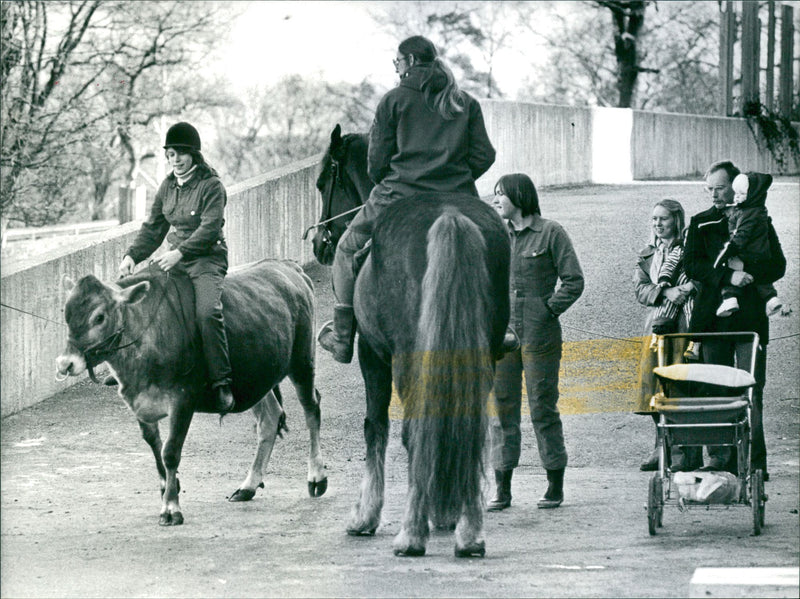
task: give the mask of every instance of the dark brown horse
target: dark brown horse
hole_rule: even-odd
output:
[[[194,412],[214,412],[213,396],[208,384],[199,333],[194,322],[194,292],[189,278],[175,269],[168,274],[152,266],[118,282],[106,284],[89,274],[74,284],[66,282],[71,291],[64,311],[69,330],[68,346],[57,359],[57,370],[62,376],[77,375],[106,360],[119,383],[119,394],[137,417],[143,436],[155,456],[162,492],[161,525],[182,525],[177,472],[185,440]],[[305,415],[310,434],[310,452],[308,462],[308,490],[312,497],[323,495],[327,486],[327,475],[320,448],[320,397],[314,386],[314,299],[311,281],[297,264],[287,261],[266,260],[232,272],[226,279],[222,297],[232,370],[232,390],[235,400],[234,413],[251,409],[257,420],[258,449],[247,477],[231,497],[231,501],[248,501],[263,484],[263,470],[269,459],[277,435],[285,428],[285,417],[277,386],[287,375],[293,383]],[[168,418],[167,436],[162,444],[157,421]]]
[[[379,526],[384,494],[384,464],[389,428],[388,412],[394,383],[404,408],[402,439],[409,455],[407,506],[402,527],[393,544],[397,555],[424,555],[430,522],[444,527],[456,526],[456,556],[484,556],[485,544],[483,537],[482,463],[486,429],[486,404],[509,315],[509,244],[507,232],[498,214],[483,201],[471,196],[430,194],[397,201],[385,209],[375,224],[371,251],[357,279],[354,304],[359,331],[358,354],[366,389],[367,406],[364,432],[366,443],[366,470],[360,493],[346,530],[353,535],[372,535]],[[330,195],[329,212],[333,217],[364,198],[347,197],[349,190],[368,188],[368,179],[339,185]],[[341,151],[337,158],[340,174],[366,171],[350,162],[364,158]],[[324,190],[332,169],[324,163],[319,183]]]

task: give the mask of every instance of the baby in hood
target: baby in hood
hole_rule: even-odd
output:
[[[725,265],[733,270],[745,270],[750,273],[759,272],[761,264],[768,262],[771,258],[769,235],[770,218],[765,205],[767,193],[773,179],[769,174],[752,172],[740,174],[733,179],[732,186],[734,193],[734,204],[728,212],[728,225],[730,237],[715,263],[715,268]],[[716,312],[718,317],[727,317],[739,309],[738,299],[742,291],[740,287],[729,285],[722,288],[722,301]],[[757,292],[766,303],[767,316],[771,316],[779,312],[783,305],[773,284],[756,285]]]

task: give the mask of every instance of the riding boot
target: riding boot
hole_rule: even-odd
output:
[[[560,506],[564,499],[563,490],[563,481],[565,468],[553,470],[547,470],[548,487],[546,492],[542,498],[538,500],[537,504],[539,509],[547,509],[556,508]]]
[[[332,353],[335,360],[346,364],[352,361],[354,345],[355,329],[355,320],[353,307],[346,305],[335,305],[334,310],[334,319],[325,323],[320,330],[317,337],[319,343],[322,348]]]
[[[215,390],[215,402],[214,406],[216,411],[222,416],[223,416],[232,410],[234,406],[234,400],[229,384],[221,384]]]
[[[510,507],[512,498],[511,493],[511,481],[513,473],[513,469],[508,471],[495,470],[495,476],[496,486],[495,497],[489,503],[487,507],[487,511],[500,511]]]

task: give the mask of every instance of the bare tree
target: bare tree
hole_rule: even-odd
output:
[[[597,0],[598,5],[610,10],[614,29],[614,49],[617,65],[617,89],[619,94],[617,106],[627,108],[632,106],[635,91],[640,72],[647,71],[654,71],[640,65],[640,54],[638,46],[640,34],[644,25],[646,8],[650,2],[642,0]]]
[[[546,45],[550,59],[543,64],[533,65],[528,85],[520,93],[520,99],[546,100],[551,102],[633,107],[705,114],[713,113],[717,78],[717,53],[718,19],[716,3],[698,2],[650,2],[655,10],[648,12],[647,21],[630,22],[623,12],[606,19],[607,3],[595,2],[567,3],[536,3],[537,14],[532,14],[531,3],[518,3],[516,7],[522,26]]]
[[[98,218],[108,190],[114,181],[129,181],[144,156],[152,154],[159,137],[151,125],[163,115],[175,115],[231,101],[221,91],[226,87],[198,76],[198,66],[224,38],[220,33],[240,8],[232,3],[208,2],[171,2],[49,1],[22,0],[1,3],[2,43],[0,90],[2,97],[2,232],[11,219],[27,224],[54,222],[88,203],[90,218]]]
[[[23,0],[18,2],[4,2],[0,4],[3,48],[0,60],[3,75],[0,81],[0,94],[2,101],[0,145],[0,178],[3,191],[0,203],[3,237],[9,220],[16,217],[24,222],[33,217],[24,211],[16,213],[12,210],[21,196],[41,194],[42,172],[61,161],[56,159],[72,148],[76,139],[90,123],[80,117],[80,103],[93,92],[93,86],[102,70],[97,70],[94,76],[77,83],[65,78],[101,2],[97,1],[54,3]],[[37,210],[37,219],[41,219],[45,206]]]
[[[376,22],[397,37],[398,43],[403,39],[412,35],[423,35],[432,40],[454,71],[457,79],[463,88],[481,97],[503,97],[502,92],[493,74],[494,63],[499,52],[509,46],[512,36],[513,20],[506,17],[513,2],[486,2],[462,1],[458,2],[381,2],[370,14]]]
[[[298,75],[286,76],[275,84],[255,86],[248,90],[233,109],[216,111],[218,147],[217,151],[220,161],[220,169],[229,178],[240,180],[323,151],[335,124],[340,123],[346,132],[366,132],[371,122],[378,97],[375,88],[366,80],[359,84],[331,83],[307,80]]]

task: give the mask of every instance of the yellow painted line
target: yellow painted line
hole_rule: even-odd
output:
[[[623,340],[611,339],[590,340],[564,343],[559,379],[559,409],[562,414],[580,414],[618,412],[630,412],[635,409],[638,396],[639,366],[643,343],[649,343],[649,337],[637,337]],[[389,413],[391,419],[402,419],[402,405],[394,388]],[[530,416],[524,377],[523,390],[522,415]],[[493,403],[490,397],[488,412],[492,415]]]

